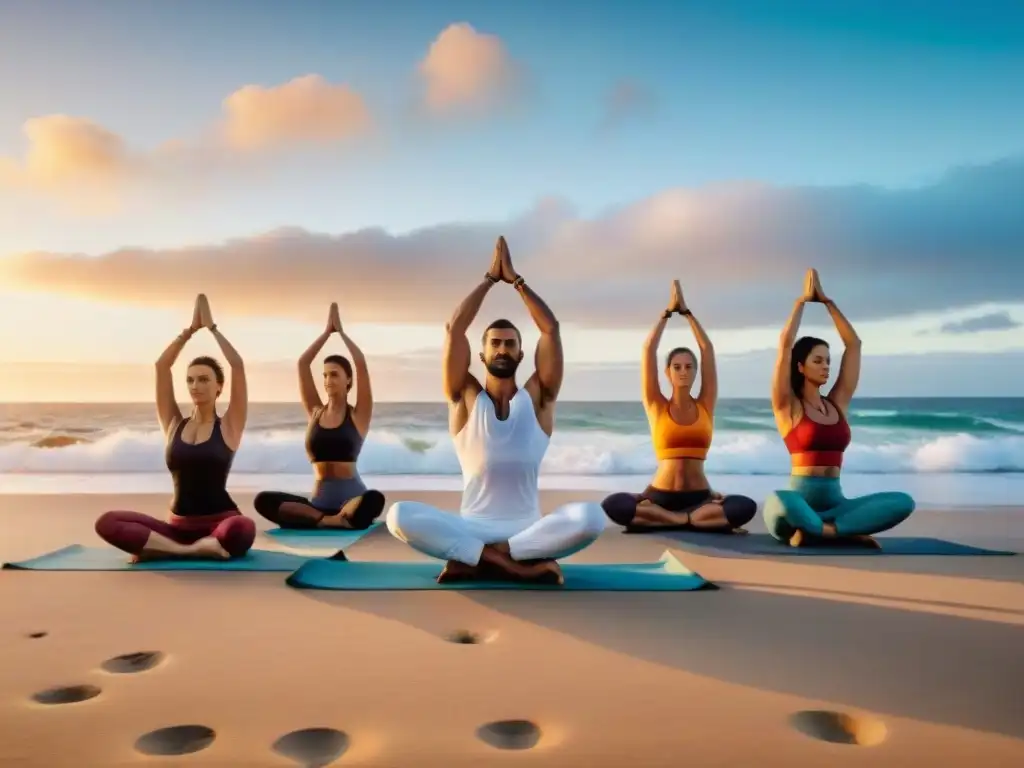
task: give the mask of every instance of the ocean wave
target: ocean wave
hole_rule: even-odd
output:
[[[979,436],[963,433],[920,437],[888,437],[880,441],[856,440],[847,452],[843,468],[846,473],[865,474],[1024,472],[1024,435]],[[164,439],[158,431],[119,430],[90,441],[49,439],[44,446],[28,441],[0,445],[0,473],[151,473],[164,471]],[[647,434],[588,430],[558,430],[555,435],[541,469],[545,475],[643,475],[652,473],[657,463]],[[394,431],[376,428],[365,443],[359,462],[360,473],[371,475],[459,475],[460,469],[449,435],[441,430]],[[789,458],[783,445],[774,433],[718,430],[706,467],[708,474],[767,475],[789,474]],[[306,474],[310,471],[300,430],[248,431],[233,464],[234,472],[263,474]]]

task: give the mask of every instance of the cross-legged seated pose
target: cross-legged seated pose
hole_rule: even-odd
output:
[[[337,304],[332,304],[325,330],[301,356],[298,363],[300,397],[308,418],[306,450],[314,471],[315,483],[311,499],[275,490],[258,493],[253,504],[259,514],[284,528],[335,528],[366,529],[383,511],[385,499],[379,491],[367,489],[357,471],[357,461],[372,419],[373,399],[369,372],[364,354],[342,328]],[[342,355],[330,355],[324,359],[323,378],[327,404],[321,402],[311,371],[312,361],[335,331],[345,341],[354,362],[357,394],[355,407],[348,404],[348,395],[353,383],[353,365]]]
[[[674,281],[669,305],[659,318],[644,344],[641,367],[643,404],[648,417],[658,465],[652,481],[642,493],[614,493],[604,499],[602,506],[608,517],[632,532],[673,529],[721,532],[747,532],[741,527],[753,519],[757,506],[753,499],[739,495],[724,495],[712,491],[704,472],[704,463],[712,442],[717,391],[717,372],[713,346],[702,326],[686,305],[678,281]],[[691,393],[698,366],[696,355],[688,348],[678,347],[668,353],[665,370],[672,387],[671,398],[664,397],[658,379],[657,350],[668,320],[675,312],[686,317],[696,338],[700,353],[701,390],[695,399]]]
[[[504,237],[499,238],[490,270],[458,308],[448,325],[443,365],[444,391],[449,404],[449,427],[462,470],[464,487],[459,514],[449,513],[421,503],[404,501],[393,504],[387,512],[387,525],[392,534],[423,553],[447,562],[438,578],[440,582],[462,579],[501,579],[563,584],[563,577],[557,561],[594,543],[606,525],[602,509],[595,503],[569,503],[544,516],[540,512],[538,474],[554,428],[555,403],[563,380],[563,354],[558,323],[548,307],[514,270]],[[466,334],[489,290],[500,281],[511,283],[521,295],[541,334],[535,354],[535,371],[523,388],[518,388],[514,376],[523,356],[520,331],[508,320],[495,320],[484,332],[481,358],[487,372],[483,386],[470,372],[470,345]]]
[[[871,535],[895,527],[915,510],[914,499],[903,492],[880,492],[856,498],[845,498],[840,485],[840,472],[844,452],[851,442],[848,409],[858,383],[861,364],[861,342],[851,325],[832,300],[823,294],[816,270],[808,270],[803,296],[797,302],[781,337],[772,390],[772,405],[778,429],[791,456],[792,467],[789,489],[773,492],[765,502],[763,513],[769,532],[778,539],[797,547],[811,539],[845,539],[877,547]],[[805,335],[794,343],[805,304],[812,302],[824,303],[845,346],[837,381],[826,397],[819,391],[829,380],[831,357],[827,341]]]
[[[102,515],[95,524],[96,533],[108,543],[133,555],[138,560],[162,558],[185,558],[227,559],[244,555],[255,541],[255,523],[242,515],[226,489],[229,472],[244,431],[247,415],[247,383],[242,359],[213,322],[206,296],[200,295],[197,300],[191,325],[172,342],[156,363],[156,398],[158,419],[167,441],[165,461],[175,483],[169,518],[165,521],[132,511],[111,511]],[[186,379],[193,405],[190,417],[183,418],[175,397],[171,368],[185,344],[198,330],[205,327],[213,334],[231,368],[230,404],[223,418],[216,413],[216,402],[224,386],[224,373],[220,364],[211,357],[198,357],[189,364]]]

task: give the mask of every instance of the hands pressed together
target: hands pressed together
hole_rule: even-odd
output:
[[[504,237],[500,236],[496,243],[491,265],[485,277],[493,283],[504,282],[514,285],[520,278],[513,266],[508,246]]]
[[[830,299],[824,294],[818,273],[816,269],[810,268],[806,274],[804,284],[804,292],[800,300],[804,303],[819,303],[826,304],[830,303]]]
[[[333,302],[330,306],[329,313],[325,329],[325,333],[329,335],[334,333],[343,334],[342,324],[340,318],[340,311],[337,303]]]
[[[207,328],[212,332],[216,330],[216,324],[213,319],[212,313],[209,302],[205,294],[199,294],[196,299],[191,325],[188,330],[191,335],[203,328]]]
[[[666,319],[677,313],[683,316],[689,315],[690,313],[685,301],[679,280],[673,280],[671,291],[670,301],[665,311],[664,316]]]

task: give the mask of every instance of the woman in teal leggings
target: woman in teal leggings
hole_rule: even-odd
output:
[[[844,451],[852,441],[847,412],[858,382],[861,363],[861,343],[853,328],[834,303],[823,294],[817,273],[813,268],[807,275],[804,294],[797,302],[781,337],[773,383],[772,406],[778,429],[791,456],[792,467],[789,488],[772,493],[764,504],[763,515],[771,536],[797,547],[811,539],[843,539],[878,547],[872,535],[892,528],[907,518],[915,510],[915,502],[909,495],[899,492],[882,492],[856,498],[845,498],[840,483],[840,473]],[[828,382],[831,359],[828,342],[806,335],[794,343],[805,303],[824,303],[845,346],[837,380],[827,397],[819,391]]]

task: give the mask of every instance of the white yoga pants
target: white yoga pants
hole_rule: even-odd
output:
[[[582,550],[594,542],[605,529],[607,518],[599,503],[575,502],[563,505],[547,515],[519,520],[493,520],[461,516],[416,501],[402,501],[392,504],[386,515],[386,524],[392,535],[424,554],[444,561],[453,560],[470,565],[478,564],[484,545],[508,541],[511,557],[518,561],[537,559],[562,559]]]

